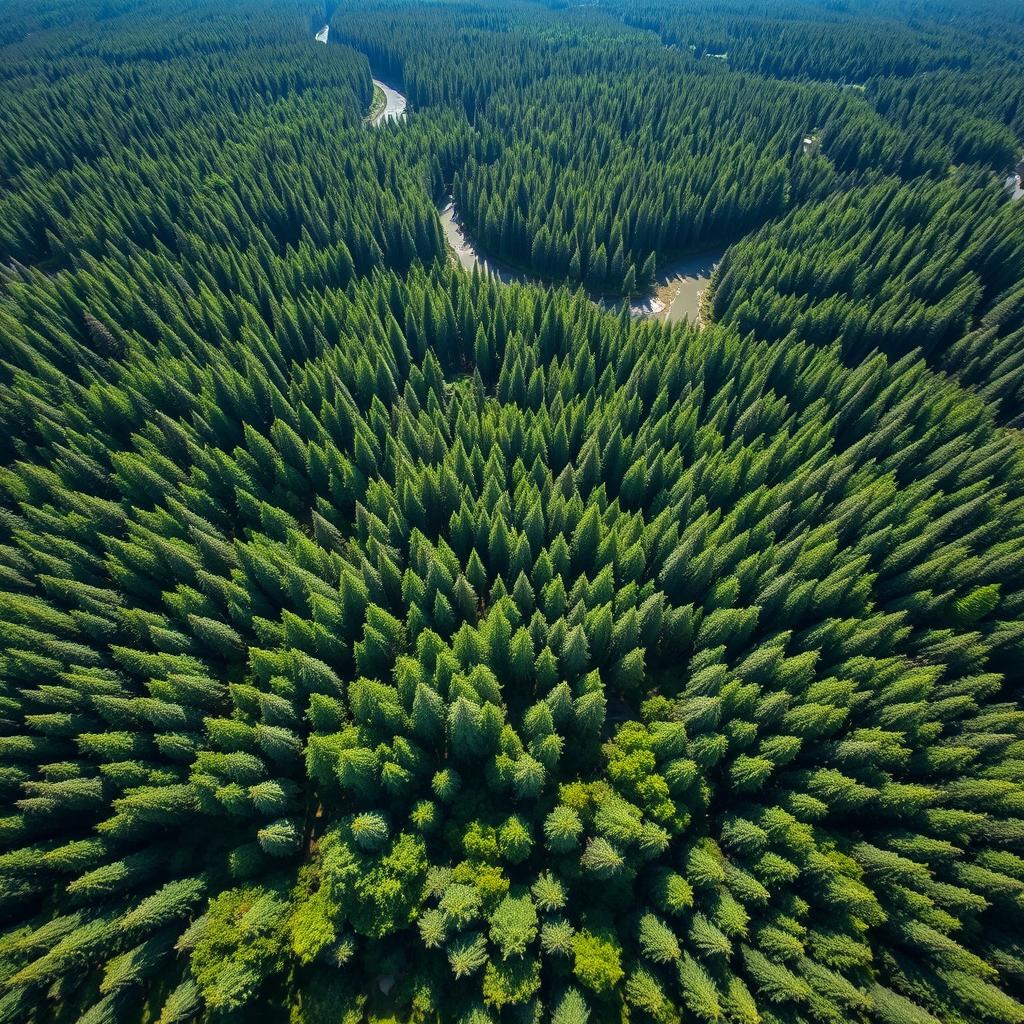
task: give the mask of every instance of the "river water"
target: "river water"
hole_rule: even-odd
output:
[[[370,122],[375,126],[391,120],[399,120],[405,117],[407,101],[405,96],[380,80],[373,79],[373,84],[384,92],[386,99],[385,108]]]
[[[687,257],[669,264],[658,273],[655,297],[663,308],[655,313],[668,322],[677,322],[685,319],[694,324],[699,323],[699,305],[701,296],[708,286],[712,276],[723,254],[723,250],[716,249]]]
[[[674,261],[657,273],[655,289],[652,294],[643,299],[634,300],[630,306],[631,315],[642,317],[654,317],[669,322],[679,322],[685,319],[694,324],[699,323],[699,307],[700,297],[709,284],[714,270],[721,258],[723,250],[717,249]],[[464,270],[471,271],[475,266],[492,274],[505,283],[543,283],[523,272],[513,269],[478,252],[459,221],[454,205],[450,200],[438,213],[447,243]],[[619,304],[606,300],[597,300],[604,308],[619,309]]]
[[[471,271],[475,266],[492,274],[505,283],[526,282],[530,280],[528,276],[501,264],[477,252],[458,219],[454,204],[451,200],[438,213],[447,243],[457,258],[460,265],[467,271]]]

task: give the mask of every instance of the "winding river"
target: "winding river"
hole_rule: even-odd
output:
[[[674,261],[658,272],[654,290],[647,298],[633,300],[630,305],[631,314],[638,317],[655,317],[667,322],[679,322],[685,319],[694,324],[699,324],[700,297],[710,283],[711,277],[723,253],[723,249],[714,249]],[[447,243],[462,267],[469,272],[475,266],[492,274],[505,283],[543,283],[523,272],[509,267],[477,251],[462,225],[453,202],[449,200],[438,213]],[[595,299],[602,306],[609,309],[619,309],[619,304],[608,300]]]
[[[373,119],[370,123],[375,126],[387,121],[403,119],[405,115],[407,104],[406,97],[401,93],[380,80],[373,79],[373,85],[384,93],[385,99],[385,106]],[[315,40],[320,43],[327,44],[329,35],[329,24],[325,24],[315,35]]]
[[[631,314],[638,317],[654,317],[667,322],[687,321],[698,326],[700,321],[700,300],[723,253],[723,249],[713,249],[674,261],[659,270],[653,292],[643,299],[635,299],[630,305]],[[477,251],[460,222],[454,203],[450,200],[437,212],[447,243],[460,265],[468,272],[477,266],[505,283],[544,283],[526,273],[512,268]],[[373,78],[373,85],[385,94],[385,106],[369,123],[376,127],[386,122],[403,120],[406,115],[407,99],[402,93],[380,80]],[[316,35],[317,42],[327,43],[329,28],[326,24]],[[599,305],[609,309],[619,309],[618,304],[608,300],[594,298]]]

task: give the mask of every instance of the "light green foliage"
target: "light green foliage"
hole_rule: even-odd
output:
[[[496,907],[489,920],[490,925],[489,936],[491,941],[498,949],[502,957],[506,958],[523,955],[531,945],[537,933],[538,919],[534,902],[527,896],[517,898],[507,897]]]
[[[548,845],[554,852],[560,852],[571,849],[576,845],[577,838],[582,830],[582,825],[578,813],[571,807],[560,805],[549,814],[544,824],[544,830]]]
[[[599,995],[606,995],[613,990],[623,975],[621,963],[621,948],[612,935],[606,931],[596,932],[583,929],[573,937],[573,972],[580,983]]]
[[[353,818],[350,826],[353,838],[358,845],[367,850],[375,850],[380,848],[386,841],[388,837],[388,826],[384,816],[376,813],[364,813]]]
[[[641,919],[639,927],[639,943],[644,954],[647,958],[656,963],[665,963],[680,959],[681,954],[679,944],[672,930],[661,921],[654,914],[646,914]]]
[[[620,871],[625,862],[619,851],[603,837],[597,837],[590,840],[580,859],[584,869],[601,879],[606,879],[610,878]]]
[[[702,965],[687,953],[680,965],[680,981],[684,1003],[700,1020],[715,1022],[721,1019],[722,1013],[721,1003],[714,982]]]
[[[515,958],[510,960],[489,961],[486,966],[482,982],[482,992],[485,1003],[500,1008],[510,1005],[524,1003],[534,995],[540,987],[540,961],[533,958]]]
[[[190,952],[190,968],[206,1004],[219,1011],[235,1009],[247,1003],[254,997],[263,981],[283,964],[286,948],[285,925],[288,913],[288,903],[272,890],[255,887],[226,891],[211,902],[205,915],[203,929]]]
[[[590,1014],[586,1001],[578,989],[570,988],[565,993],[554,1008],[552,1019],[553,1024],[586,1024]]]
[[[477,932],[471,932],[460,936],[448,944],[448,958],[451,969],[456,979],[460,979],[478,970],[488,962],[485,937]]]
[[[359,858],[350,889],[351,899],[343,902],[346,915],[356,932],[376,937],[387,935],[410,924],[419,905],[421,889],[427,866],[422,840],[409,834],[401,834],[388,849],[378,857]]]
[[[538,908],[543,911],[548,912],[562,909],[566,905],[567,896],[565,887],[561,881],[550,873],[547,873],[538,877],[531,888],[531,892]]]

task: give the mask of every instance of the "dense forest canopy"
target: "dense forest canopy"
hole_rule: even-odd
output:
[[[1024,205],[1012,180],[1024,150],[1024,3],[989,0],[603,0],[582,6],[514,0],[77,0],[0,1],[0,1024],[391,1024],[1024,1024]],[[693,324],[629,312],[679,256],[724,251]],[[451,201],[472,244],[509,268],[504,280],[456,264],[437,213]],[[374,124],[375,75],[407,95],[409,115]]]
[[[794,336],[821,344],[838,343],[847,362],[859,361],[876,348],[897,357],[918,349],[931,362],[976,384],[1018,422],[1024,405],[1019,367],[1024,355],[1024,310],[1020,305],[1024,243],[1018,210],[993,188],[987,172],[970,171],[938,181],[903,184],[891,179],[866,188],[852,188],[819,203],[807,204],[730,248],[718,272],[713,301],[715,319],[768,338]]]

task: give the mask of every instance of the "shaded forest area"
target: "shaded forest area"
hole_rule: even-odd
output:
[[[6,0],[0,30],[0,1019],[15,1024],[240,1022],[466,1024],[1023,1024],[1024,1007],[1024,457],[1021,450],[1024,211],[1002,184],[1022,150],[1024,8],[982,0],[731,3],[606,2],[581,8],[518,2],[314,4],[299,0]],[[667,260],[712,245],[726,246],[699,328],[603,310],[587,296],[641,294]],[[454,265],[435,211],[451,193],[475,242],[551,285],[505,284]],[[406,120],[366,126],[374,75],[401,85],[412,104]]]

